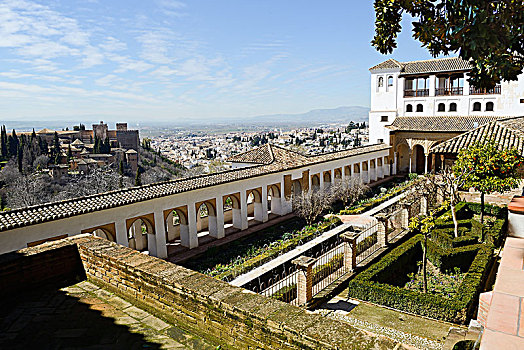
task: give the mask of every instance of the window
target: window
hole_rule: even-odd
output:
[[[449,110],[451,112],[456,112],[457,110],[457,104],[455,103],[450,103]]]
[[[438,112],[444,112],[445,110],[445,104],[443,103],[439,103],[438,106]]]
[[[494,103],[492,102],[487,102],[486,105],[486,111],[493,111],[494,109]]]
[[[381,116],[381,122],[387,122],[388,120],[388,116]]]
[[[384,140],[382,139],[377,139],[377,142],[380,143],[384,143]]]
[[[416,109],[417,112],[423,112],[423,105],[421,104],[417,104]]]
[[[389,76],[387,80],[387,86],[389,87],[393,86],[393,77],[391,76]]]
[[[405,80],[404,93],[404,97],[414,97],[429,96],[429,77],[420,77],[416,78],[410,78]]]
[[[413,112],[413,106],[411,104],[407,104],[406,108],[406,112]]]
[[[479,102],[475,102],[473,105],[473,111],[481,111],[481,103]]]
[[[382,87],[383,85],[383,77],[379,77],[378,82],[378,87]]]

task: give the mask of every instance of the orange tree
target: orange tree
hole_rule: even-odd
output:
[[[502,192],[510,190],[518,186],[520,179],[517,173],[517,169],[522,165],[522,157],[517,149],[501,150],[497,149],[492,142],[488,142],[480,144],[476,144],[460,151],[452,170],[457,174],[467,171],[468,175],[464,185],[468,188],[472,187],[481,193],[481,222],[483,225],[484,199],[485,194],[489,194],[495,192]]]

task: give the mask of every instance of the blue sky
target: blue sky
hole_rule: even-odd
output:
[[[374,14],[371,0],[310,1],[288,0],[193,0],[189,1],[159,0],[51,0],[45,1],[1,0],[0,8],[0,120],[80,120],[84,119],[165,121],[216,119],[278,113],[301,113],[312,109],[354,105],[369,106],[369,67],[388,58],[375,51],[370,44],[373,34]],[[431,57],[411,37],[411,24],[405,21],[398,48],[391,56],[399,60],[425,59]]]

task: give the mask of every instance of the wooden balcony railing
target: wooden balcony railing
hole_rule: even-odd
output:
[[[422,89],[418,90],[404,90],[404,97],[420,97],[429,96],[429,89]]]
[[[455,95],[463,95],[463,87],[455,87],[451,88],[438,88],[435,90],[435,94],[436,96]]]
[[[470,87],[470,95],[476,95],[495,94],[501,94],[501,87],[500,85],[496,85],[494,88],[488,89],[477,89],[473,87]]]

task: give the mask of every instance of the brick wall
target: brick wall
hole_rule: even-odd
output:
[[[19,251],[0,255],[0,297],[11,295],[17,292],[47,284],[63,285],[85,279],[85,274],[75,242],[69,239],[46,243],[41,245],[20,250]]]
[[[21,269],[31,270],[25,276],[77,275],[82,270],[78,257],[80,257],[87,279],[168,321],[191,332],[220,344],[225,348],[240,349],[260,348],[269,349],[365,349],[369,348],[388,349],[396,347],[393,342],[384,338],[377,338],[356,329],[345,323],[320,316],[282,302],[262,296],[182,267],[99,238],[84,235],[80,235],[59,241],[46,243],[42,246],[25,249],[16,253],[24,256],[22,266],[1,268],[0,278],[19,274]],[[24,258],[32,262],[26,266]]]

